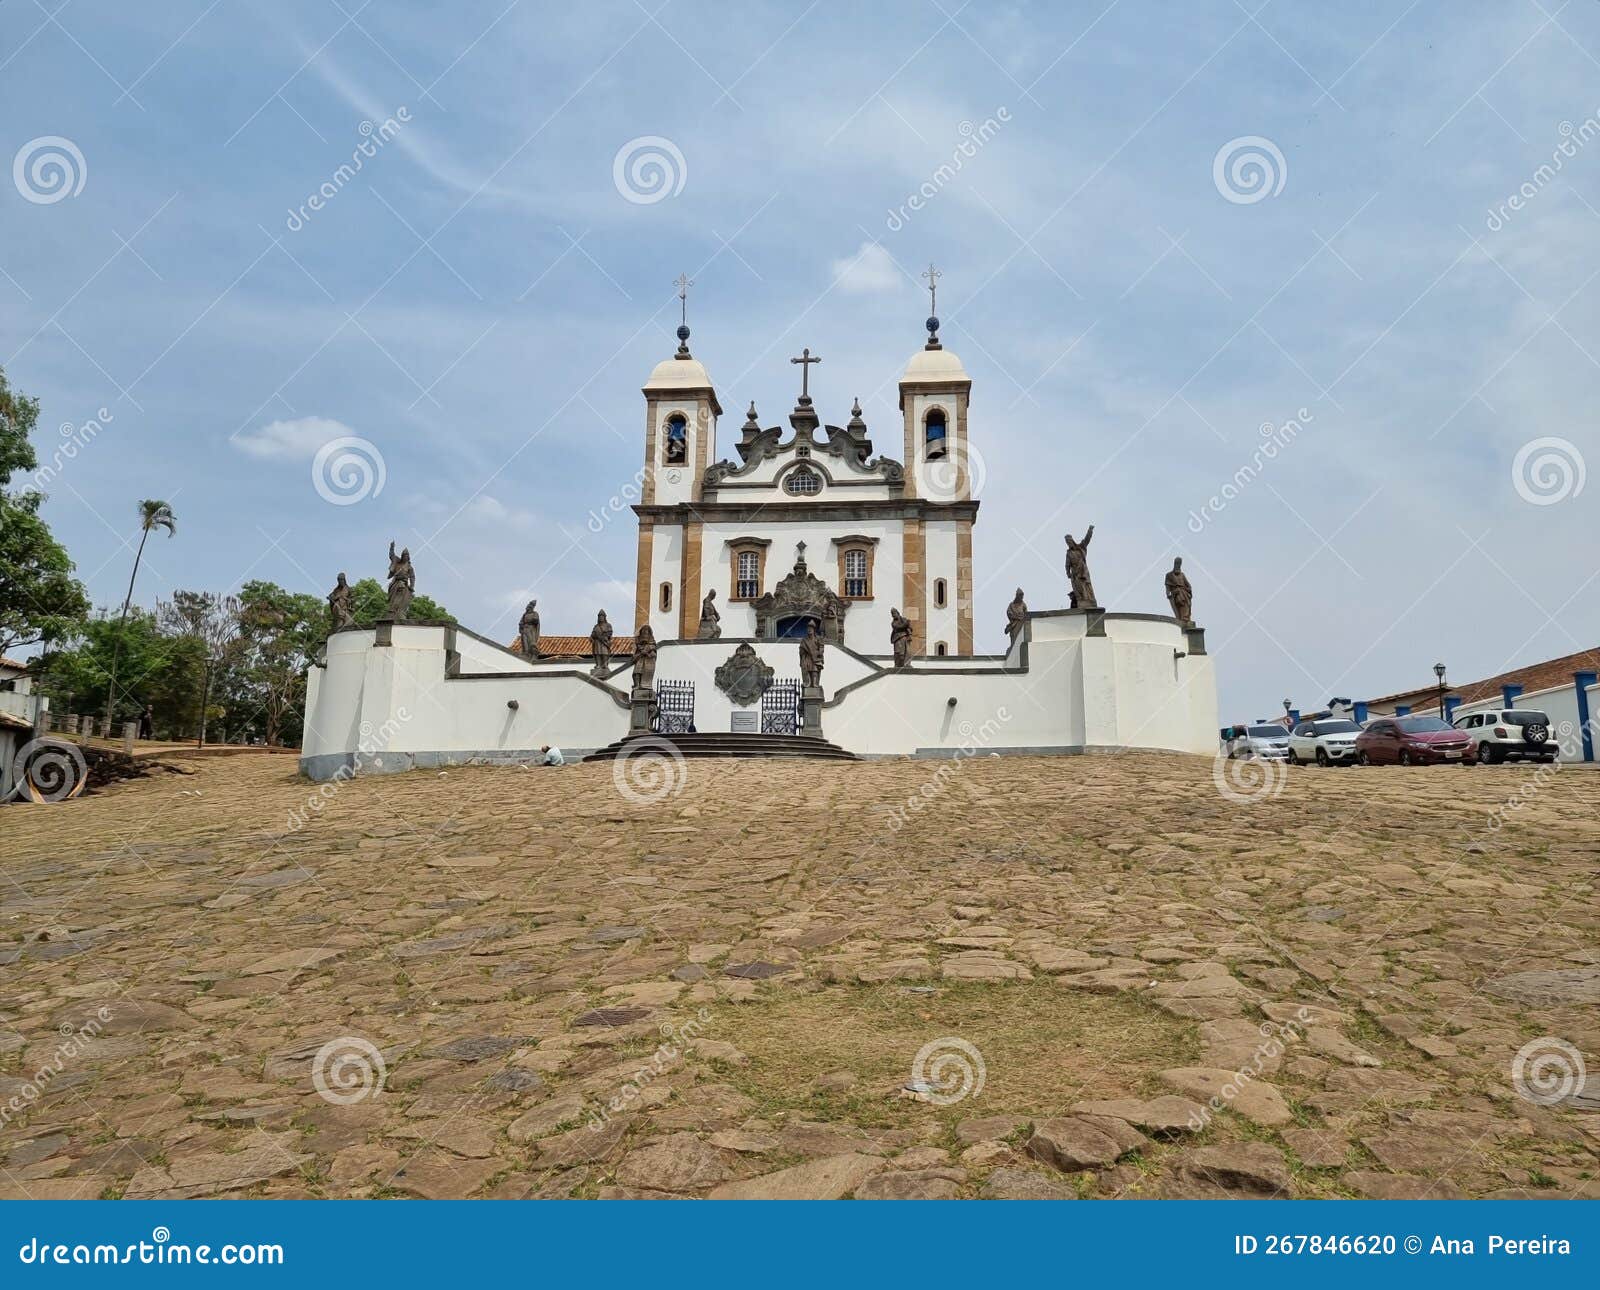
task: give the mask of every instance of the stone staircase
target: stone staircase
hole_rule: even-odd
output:
[[[633,745],[644,743],[654,748],[656,755],[678,755],[685,758],[725,757],[782,758],[813,758],[837,760],[858,760],[855,754],[825,739],[812,736],[732,733],[728,732],[699,732],[667,735],[630,735],[585,757],[583,761],[601,761],[636,755],[652,755],[647,751],[632,752]]]

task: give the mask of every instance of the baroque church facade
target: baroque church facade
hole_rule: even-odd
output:
[[[968,411],[972,383],[957,356],[943,348],[932,317],[928,342],[908,362],[899,382],[900,432],[876,448],[856,400],[844,426],[824,423],[809,392],[813,365],[822,361],[806,350],[799,357],[801,392],[784,426],[763,425],[752,402],[730,459],[713,460],[721,407],[710,373],[688,349],[688,327],[680,327],[678,353],[655,367],[645,385],[645,465],[641,492],[634,624],[649,623],[658,639],[693,639],[702,634],[702,613],[712,592],[706,628],[730,637],[780,640],[802,638],[810,620],[828,642],[866,654],[888,653],[893,609],[912,623],[914,655],[969,656],[974,652],[972,533],[979,505],[972,488]]]

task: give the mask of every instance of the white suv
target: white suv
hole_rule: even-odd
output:
[[[1348,719],[1329,718],[1320,720],[1302,722],[1295,727],[1290,736],[1288,748],[1288,760],[1292,765],[1312,761],[1324,767],[1336,764],[1354,764],[1356,757],[1356,739],[1362,729],[1358,724]]]
[[[1552,737],[1550,718],[1545,712],[1534,710],[1502,709],[1470,714],[1456,719],[1452,724],[1476,742],[1479,764],[1492,764],[1513,759],[1554,762],[1560,749]]]

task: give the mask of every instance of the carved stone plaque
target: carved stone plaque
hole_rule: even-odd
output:
[[[716,669],[714,676],[716,685],[736,704],[743,706],[755,703],[771,684],[774,676],[773,668],[763,663],[760,656],[747,641],[739,645],[730,657]]]

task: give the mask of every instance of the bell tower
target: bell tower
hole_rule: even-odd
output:
[[[917,517],[905,519],[902,532],[903,612],[912,621],[917,653],[970,655],[973,651],[973,594],[972,527],[977,505],[973,495],[982,478],[981,459],[971,449],[968,437],[968,414],[971,380],[958,357],[942,346],[936,304],[939,271],[931,265],[924,274],[930,293],[930,314],[926,321],[928,338],[922,350],[911,357],[899,383],[899,402],[904,418],[905,494],[921,503]]]
[[[687,289],[694,284],[684,274],[674,284],[681,304],[676,355],[657,364],[642,389],[646,402],[643,467],[639,498],[643,507],[686,506],[688,515],[681,524],[640,516],[636,589],[635,626],[649,621],[662,639],[693,635],[692,624],[698,621],[701,525],[691,509],[701,499],[703,476],[714,458],[717,419],[723,411],[706,368],[690,354],[686,313]]]

